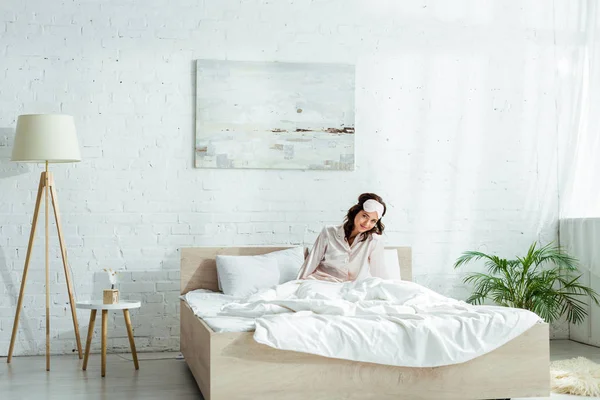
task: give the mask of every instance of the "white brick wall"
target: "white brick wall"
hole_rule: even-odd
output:
[[[415,280],[447,294],[464,298],[466,290],[450,264],[465,249],[480,249],[510,256],[523,252],[531,241],[555,239],[557,201],[556,140],[569,131],[571,118],[570,86],[575,75],[556,73],[557,60],[574,64],[581,44],[575,2],[515,1],[352,1],[178,0],[79,2],[50,2],[39,0],[4,0],[0,8],[0,356],[7,353],[14,307],[24,260],[40,166],[9,163],[16,117],[24,113],[60,112],[75,115],[84,162],[74,165],[53,165],[77,297],[81,300],[97,297],[104,286],[101,268],[126,270],[120,287],[124,298],[143,300],[144,306],[131,314],[139,350],[178,349],[178,247],[202,245],[311,244],[323,223],[337,223],[361,191],[378,191],[389,204],[387,243],[413,246]],[[193,168],[194,106],[194,61],[198,58],[357,63],[356,172],[314,172],[261,170],[202,170]],[[26,291],[25,306],[15,355],[44,353],[43,229],[39,229]],[[74,343],[56,237],[52,236],[52,353],[72,352]],[[111,314],[111,350],[128,350],[121,314]],[[79,310],[81,333],[86,331],[89,314]]]

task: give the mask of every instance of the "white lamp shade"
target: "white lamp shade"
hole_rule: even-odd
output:
[[[18,116],[14,145],[12,153],[12,161],[25,162],[41,162],[60,163],[77,162],[81,160],[79,146],[73,117],[68,115],[46,114],[32,114]]]

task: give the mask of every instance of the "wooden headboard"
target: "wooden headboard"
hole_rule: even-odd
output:
[[[180,287],[181,295],[196,289],[206,289],[214,291],[218,291],[216,260],[216,255],[243,255],[247,256],[264,254],[274,251],[290,248],[291,246],[286,247],[207,247],[185,248],[181,248]],[[397,249],[402,279],[408,281],[412,280],[412,252],[410,247],[386,247],[386,249]]]

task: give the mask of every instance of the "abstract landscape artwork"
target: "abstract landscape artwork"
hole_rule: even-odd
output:
[[[196,89],[196,121],[195,164],[196,168],[231,168],[325,170],[354,170],[355,70],[353,65],[337,64],[263,62],[197,60]]]

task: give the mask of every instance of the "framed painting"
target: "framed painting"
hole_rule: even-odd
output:
[[[335,170],[354,170],[355,69],[353,65],[334,64],[197,60],[195,167],[200,168],[245,168],[268,169]]]

